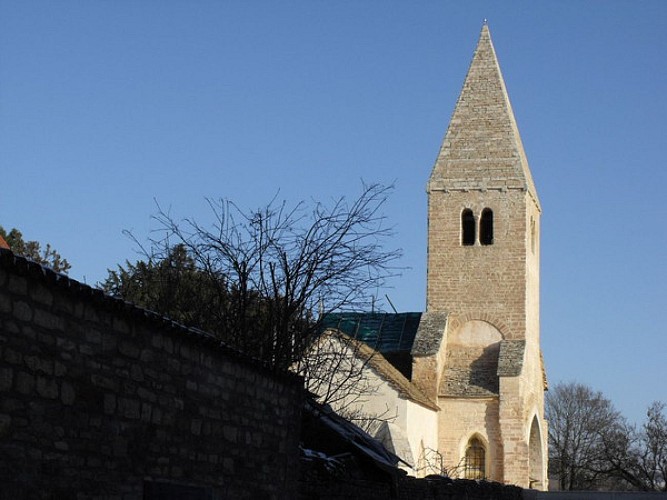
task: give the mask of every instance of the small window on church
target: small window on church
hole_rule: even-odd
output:
[[[475,221],[473,213],[471,209],[464,209],[461,215],[462,245],[467,246],[471,246],[475,244]]]
[[[493,212],[490,208],[485,208],[482,212],[480,222],[480,243],[483,245],[489,245],[493,244],[494,237],[493,232]]]
[[[469,442],[466,450],[465,459],[465,479],[485,479],[485,449],[480,440],[476,438],[472,438]]]
[[[531,247],[532,254],[533,253],[535,253],[535,246],[536,232],[535,221],[533,217],[531,217],[530,224]]]

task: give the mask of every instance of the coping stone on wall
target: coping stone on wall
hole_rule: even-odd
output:
[[[78,299],[95,305],[115,314],[120,314],[130,319],[163,329],[197,344],[205,344],[208,348],[221,351],[225,354],[284,380],[300,383],[301,379],[298,375],[288,372],[277,372],[271,369],[268,364],[231,347],[220,340],[212,334],[196,328],[186,326],[150,310],[144,309],[122,299],[109,296],[101,290],[79,282],[61,273],[56,272],[29,259],[16,255],[8,249],[0,248],[0,269],[44,283],[48,288],[56,288]]]

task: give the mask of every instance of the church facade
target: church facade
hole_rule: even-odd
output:
[[[444,464],[441,470],[455,476],[491,480],[542,490],[547,490],[547,424],[544,418],[544,395],[547,385],[540,345],[539,297],[540,277],[540,205],[488,28],[484,25],[467,75],[428,184],[428,254],[426,311],[409,317],[402,323],[401,315],[333,315],[328,325],[368,344],[400,371],[393,379],[369,366],[370,376],[384,378],[399,398],[411,399],[433,418],[411,419],[411,415],[397,415],[395,438],[384,428],[382,439],[392,448],[406,450],[405,458],[417,475],[431,474],[434,455]],[[375,394],[365,408],[381,407],[383,395]],[[407,383],[414,389],[412,393],[398,390]]]

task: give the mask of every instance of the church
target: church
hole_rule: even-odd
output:
[[[370,348],[363,368],[377,388],[363,402],[363,411],[393,415],[372,432],[404,461],[409,472],[420,477],[435,473],[474,479],[484,479],[540,490],[547,490],[547,423],[544,418],[544,392],[548,387],[540,344],[539,290],[540,286],[540,204],[487,24],[485,23],[444,139],[427,184],[428,213],[427,299],[425,312],[393,314],[376,313],[328,315],[325,325],[333,332],[341,332]]]

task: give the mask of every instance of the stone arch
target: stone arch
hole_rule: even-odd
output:
[[[448,321],[449,325],[449,331],[454,332],[467,322],[474,321],[482,321],[490,324],[500,332],[503,340],[505,339],[512,338],[510,330],[504,322],[497,318],[493,314],[485,313],[477,314],[467,313],[462,314],[451,315]]]
[[[503,332],[491,322],[483,319],[471,319],[459,323],[458,328],[452,330],[447,343],[456,344],[460,344],[480,346],[487,346],[504,340]]]
[[[472,432],[461,443],[459,467],[460,467],[459,476],[468,479],[484,479],[489,477],[489,466],[491,461],[489,441],[481,432]]]
[[[534,489],[543,490],[545,485],[544,468],[545,461],[542,434],[537,416],[536,414],[530,423],[528,447],[529,455],[529,488]]]
[[[471,246],[475,245],[476,239],[476,223],[474,215],[472,210],[468,208],[461,210],[461,244],[464,246]]]
[[[488,207],[483,209],[481,215],[480,219],[479,240],[481,245],[492,245],[494,241],[493,216],[493,211]]]
[[[470,397],[487,397],[499,394],[498,366],[500,347],[503,337],[502,332],[493,324],[487,321],[475,319],[464,322],[459,322],[458,327],[450,329],[447,339],[446,359],[443,368],[439,390],[439,394],[443,396]]]

